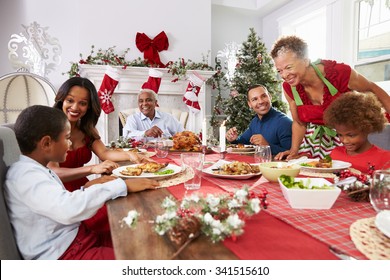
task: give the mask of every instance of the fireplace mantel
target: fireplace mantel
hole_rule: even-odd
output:
[[[119,123],[118,112],[125,109],[138,107],[137,101],[137,97],[142,85],[148,79],[149,68],[145,67],[127,67],[125,70],[118,66],[112,66],[117,68],[120,74],[119,82],[112,97],[112,101],[114,105],[115,111],[107,115],[103,111],[99,121],[97,127],[103,142],[107,143],[118,138],[119,134]],[[158,96],[159,106],[169,108],[177,108],[184,111],[188,111],[187,106],[183,103],[182,98],[188,84],[188,80],[180,80],[176,82],[171,82],[175,77],[168,73],[168,69],[162,68],[158,68],[163,74]],[[198,133],[201,129],[201,124],[203,119],[209,119],[211,115],[211,87],[204,83],[199,94],[199,102],[202,109],[198,114],[189,113],[189,119],[186,129]],[[99,89],[106,70],[106,66],[100,65],[92,65],[80,64],[79,67],[81,76],[89,79],[93,82],[97,89]],[[206,71],[196,70],[196,72],[203,76],[207,80],[215,74],[215,71]],[[189,74],[194,72],[194,70],[188,70],[187,73]]]

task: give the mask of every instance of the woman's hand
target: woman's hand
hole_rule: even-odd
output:
[[[278,161],[283,160],[288,160],[298,158],[302,156],[298,154],[298,151],[288,150],[287,151],[281,152],[277,154],[274,158],[274,160]]]
[[[130,161],[137,163],[153,162],[155,161],[147,157],[134,152],[130,152],[132,151],[128,152],[129,157]]]
[[[107,174],[111,174],[113,170],[119,167],[119,165],[118,164],[114,162],[109,160],[106,160],[101,163],[96,165],[91,166],[91,174],[101,174],[105,173]]]
[[[133,179],[126,179],[125,181],[127,188],[128,192],[137,192],[142,191],[148,189],[154,189],[160,185],[158,181],[144,178],[137,178]]]

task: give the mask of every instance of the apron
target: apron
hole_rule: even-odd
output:
[[[300,145],[299,154],[305,154],[313,158],[323,158],[331,152],[335,146],[341,146],[342,144],[337,135],[336,131],[324,125],[318,124],[308,121],[305,134],[301,144]],[[315,64],[321,63],[319,59],[317,61],[311,64],[315,71],[319,77],[324,83],[332,96],[336,95],[338,93],[338,89],[333,86],[323,75],[319,70]],[[294,100],[299,111],[299,106],[304,105],[300,97],[296,87],[292,87],[292,91]],[[310,106],[309,112],[319,115],[318,109],[321,109],[316,105],[305,105],[305,107]],[[322,120],[322,114],[321,116],[321,122]]]

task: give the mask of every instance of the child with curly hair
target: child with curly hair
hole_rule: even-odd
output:
[[[381,132],[384,128],[386,120],[381,108],[381,105],[373,93],[365,93],[349,92],[344,94],[334,101],[327,109],[324,114],[324,120],[327,125],[335,129],[343,145],[333,149],[330,155],[332,159],[345,161],[351,163],[352,167],[366,174],[373,170],[383,169],[387,162],[390,164],[390,152],[382,149],[372,144],[368,140],[368,134],[375,132]]]

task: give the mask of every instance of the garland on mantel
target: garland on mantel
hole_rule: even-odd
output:
[[[193,70],[216,71],[216,73],[205,82],[209,85],[216,91],[215,100],[215,106],[213,106],[219,110],[217,114],[214,109],[210,123],[213,127],[218,121],[215,117],[223,112],[219,109],[219,105],[222,101],[222,97],[221,94],[223,85],[222,85],[225,80],[225,74],[222,70],[220,63],[217,63],[215,69],[207,63],[209,54],[206,56],[203,55],[202,62],[194,62],[190,59],[186,60],[184,58],[180,58],[177,60],[168,62],[166,67],[173,77],[172,82],[186,79],[186,74],[188,70]],[[83,58],[83,54],[80,53],[80,59],[76,62],[70,62],[71,66],[70,70],[62,74],[66,74],[70,77],[79,76],[80,71],[79,66],[81,64],[96,65],[101,65],[122,66],[122,70],[128,67],[149,67],[148,61],[139,57],[130,61],[125,58],[126,54],[130,51],[130,48],[125,49],[122,53],[119,54],[115,52],[116,46],[110,47],[106,50],[99,48],[95,54],[95,46],[92,44],[90,54],[85,58]]]
[[[124,70],[128,67],[149,67],[148,61],[139,57],[131,61],[126,60],[125,56],[130,50],[130,48],[125,49],[124,53],[118,54],[115,51],[116,46],[111,47],[106,50],[99,48],[95,55],[95,46],[92,44],[90,53],[85,60],[80,52],[80,60],[76,62],[71,62],[71,67],[69,71],[62,74],[68,74],[70,77],[79,76],[79,64],[100,65],[104,65],[121,66]],[[202,62],[197,63],[190,60],[186,60],[183,58],[179,58],[176,62],[171,61],[167,63],[168,73],[171,73],[174,78],[171,82],[175,82],[186,77],[187,70],[202,70],[215,71],[215,69],[207,63],[208,55],[203,57]],[[214,85],[214,80],[219,75],[217,73],[206,82],[211,85]]]

